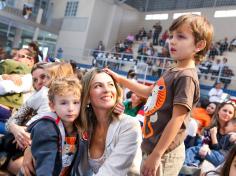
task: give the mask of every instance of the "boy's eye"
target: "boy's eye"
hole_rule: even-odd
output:
[[[173,37],[173,35],[171,35],[170,34],[169,39],[172,39]]]
[[[59,104],[64,105],[66,104],[66,102],[62,102]]]
[[[186,38],[184,35],[178,34],[177,37],[182,39]]]
[[[74,104],[80,104],[80,101],[75,101]]]

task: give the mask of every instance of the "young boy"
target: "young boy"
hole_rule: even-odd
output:
[[[73,77],[66,77],[68,78],[63,78],[53,81],[51,85],[48,93],[49,101],[49,105],[52,112],[47,113],[43,114],[41,118],[30,125],[28,129],[31,133],[32,144],[31,147],[32,154],[35,160],[35,171],[36,175],[53,175],[57,176],[68,175],[71,171],[72,167],[72,163],[75,157],[74,157],[76,153],[79,148],[81,142],[78,135],[78,131],[74,124],[74,120],[78,117],[80,111],[80,107],[81,85],[78,79]]]
[[[211,44],[213,31],[213,27],[204,17],[190,14],[188,15],[184,15],[175,20],[169,29],[170,33],[170,39],[169,48],[171,56],[176,62],[176,67],[171,68],[156,82],[154,86],[150,87],[129,81],[123,77],[116,74],[108,69],[103,69],[108,73],[112,75],[117,81],[137,94],[144,97],[148,97],[148,100],[145,106],[145,119],[143,129],[143,133],[144,139],[141,147],[144,153],[144,158],[140,174],[144,176],[149,175],[156,176],[154,175],[174,176],[178,174],[183,164],[185,155],[184,146],[183,142],[185,138],[185,131],[190,112],[193,106],[198,102],[200,94],[199,91],[199,83],[196,69],[195,68],[195,61],[198,61],[204,57]]]

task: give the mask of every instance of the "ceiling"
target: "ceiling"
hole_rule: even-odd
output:
[[[231,6],[236,5],[236,0],[114,0],[117,1],[120,3],[125,3],[133,7],[142,12],[158,11],[173,10],[192,9],[197,8],[214,7],[227,6]]]

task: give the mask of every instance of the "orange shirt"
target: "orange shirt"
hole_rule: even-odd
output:
[[[192,110],[191,117],[197,120],[199,124],[198,131],[199,132],[201,132],[202,128],[209,126],[211,121],[211,116],[207,113],[206,109],[202,108],[195,108]]]

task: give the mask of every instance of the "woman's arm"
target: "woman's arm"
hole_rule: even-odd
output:
[[[6,123],[6,130],[13,133],[13,131],[12,131],[14,127],[12,127],[12,124],[15,124],[21,126],[19,125],[23,125],[23,122],[27,120],[29,120],[27,119],[32,117],[30,116],[34,110],[30,107],[26,104],[28,103],[24,103],[18,110],[18,111],[11,116]]]
[[[142,156],[140,147],[142,138],[141,134],[141,130],[139,122],[129,117],[125,117],[125,121],[121,122],[122,126],[118,133],[119,134],[115,134],[115,139],[114,141],[118,141],[111,153],[100,168],[98,173],[94,175],[97,175],[95,176],[114,175],[126,175],[132,164],[133,171],[139,174],[140,164],[141,164]],[[117,136],[118,139],[116,139]]]
[[[31,74],[28,74],[24,75],[9,75],[8,79],[4,79],[0,81],[0,95],[4,95],[8,93],[16,93],[27,92],[31,90],[32,84],[32,78]]]

